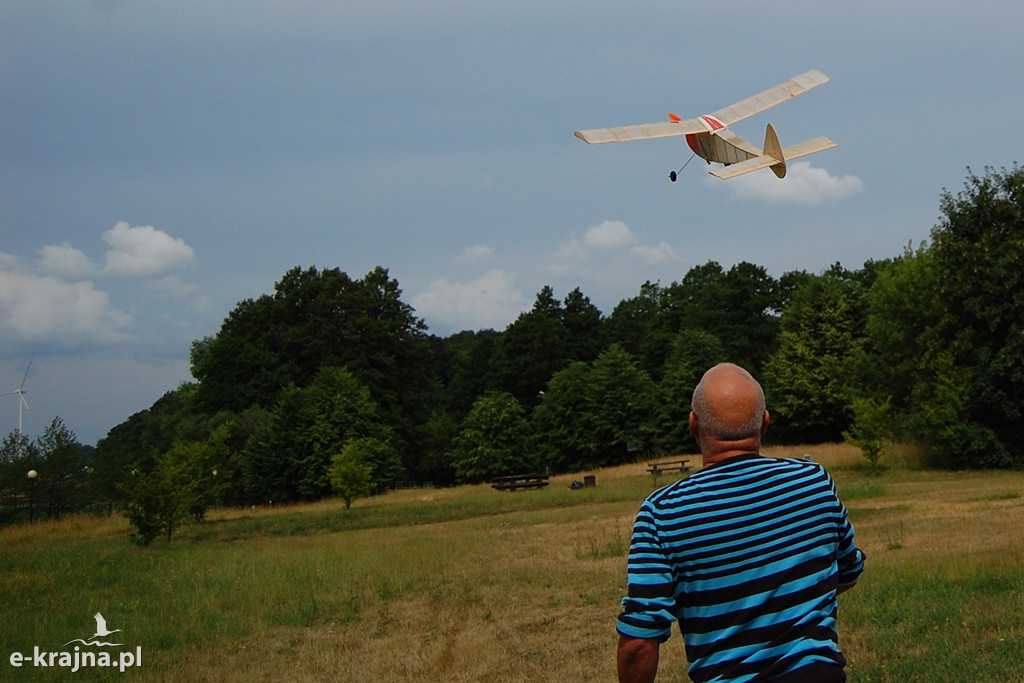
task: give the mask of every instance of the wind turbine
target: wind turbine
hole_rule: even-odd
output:
[[[33,360],[30,360],[27,368],[20,385],[16,390],[0,394],[0,397],[16,395],[19,397],[19,411],[18,436],[21,437],[23,432],[22,428],[23,420],[23,410],[27,410],[31,416],[31,411],[24,396],[26,392],[24,387]]]

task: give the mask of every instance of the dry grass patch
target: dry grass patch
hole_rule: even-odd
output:
[[[64,643],[99,611],[144,649],[144,668],[134,675],[157,681],[399,680],[460,681],[614,681],[615,620],[624,590],[628,538],[640,501],[656,484],[643,463],[553,478],[548,489],[500,493],[485,485],[438,490],[406,490],[357,501],[349,511],[338,501],[257,509],[212,511],[207,522],[141,549],[127,542],[128,527],[119,518],[79,519],[0,531],[0,599],[6,607],[0,640],[8,648]],[[840,632],[852,683],[860,681],[912,681],[956,680],[1024,681],[1024,554],[1019,539],[1024,517],[1024,472],[940,473],[895,466],[878,475],[868,474],[857,450],[839,445],[767,450],[774,457],[802,457],[805,452],[832,471],[869,559],[859,588],[841,598]],[[662,650],[661,681],[686,681],[683,646],[677,632]],[[572,492],[570,482],[594,473],[598,487]]]

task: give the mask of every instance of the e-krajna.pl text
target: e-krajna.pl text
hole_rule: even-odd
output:
[[[141,646],[136,647],[135,651],[106,652],[82,651],[76,645],[73,652],[53,652],[41,651],[37,645],[31,655],[15,652],[10,655],[9,662],[13,667],[32,666],[39,668],[48,667],[70,668],[71,672],[76,672],[83,668],[98,667],[116,667],[123,673],[126,668],[141,666],[142,659]]]

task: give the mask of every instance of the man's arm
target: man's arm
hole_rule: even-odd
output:
[[[620,683],[653,683],[657,673],[660,650],[660,641],[653,639],[632,638],[620,635],[617,653],[617,660],[618,676]]]

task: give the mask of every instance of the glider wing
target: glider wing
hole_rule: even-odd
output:
[[[699,119],[683,119],[678,121],[668,121],[646,124],[576,131],[574,135],[589,144],[598,144],[659,138],[708,132],[708,126]]]
[[[829,77],[817,70],[811,70],[776,86],[712,113],[711,116],[728,126],[757,114],[829,81]]]

